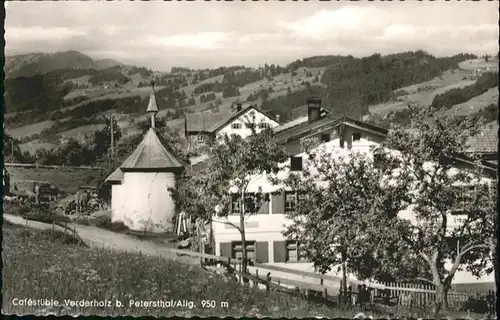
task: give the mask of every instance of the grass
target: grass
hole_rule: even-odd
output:
[[[346,309],[302,299],[298,297],[274,291],[267,293],[256,288],[245,287],[224,277],[207,271],[199,267],[161,258],[107,249],[92,249],[78,244],[78,240],[67,234],[50,230],[34,230],[4,222],[3,226],[4,246],[3,309],[5,313],[43,314],[52,313],[57,315],[72,314],[86,315],[181,316],[229,316],[238,317],[242,316],[297,317],[333,317],[352,318],[360,309]],[[391,308],[375,305],[367,305],[365,314],[372,315],[376,318],[391,317],[431,317],[430,311],[415,310],[411,311],[402,307]],[[194,303],[193,308],[147,308],[130,305],[130,300],[141,301],[153,301],[186,300]],[[12,302],[14,298],[49,299],[59,301],[60,307],[14,306]],[[65,299],[81,301],[112,301],[111,305],[106,307],[65,307]],[[442,315],[454,318],[466,318],[466,313],[450,312]],[[203,307],[203,301],[216,301],[216,308]],[[120,308],[115,305],[116,299],[124,305]],[[221,306],[221,302],[227,302],[226,308]],[[469,315],[476,319],[482,315]]]
[[[62,232],[50,230],[32,230],[3,221],[4,300],[3,309],[5,313],[72,315],[101,315],[118,316],[122,315],[145,316],[237,316],[299,317],[352,318],[361,308],[340,308],[334,303],[329,305],[274,291],[267,293],[256,288],[245,287],[224,277],[207,271],[199,267],[161,258],[107,249],[93,249],[80,245],[77,239]],[[411,311],[403,307],[386,307],[378,305],[367,305],[365,314],[372,315],[376,318],[391,317],[431,317],[430,311],[415,310]],[[194,307],[172,308],[147,308],[130,305],[130,300],[141,301],[153,301],[186,300],[194,303]],[[59,301],[59,307],[13,306],[13,298],[26,298],[36,299],[50,299]],[[66,299],[80,301],[112,301],[111,305],[104,307],[68,307],[64,304]],[[465,313],[449,312],[442,315],[454,318],[468,318]],[[203,307],[203,301],[216,301],[216,308]],[[120,308],[115,305],[116,299],[124,305]],[[482,315],[471,314],[472,318],[477,318]],[[222,307],[221,302],[226,302],[228,306]]]
[[[34,134],[41,133],[43,129],[48,129],[53,125],[54,121],[49,120],[45,121],[44,121],[12,129],[8,130],[8,134],[9,132],[13,137],[17,138],[21,138],[27,136],[33,135]]]
[[[498,86],[490,89],[484,93],[478,96],[474,97],[468,101],[454,106],[448,110],[448,113],[453,114],[464,114],[466,115],[472,113],[477,112],[481,110],[487,106],[498,102],[499,94]]]
[[[33,184],[28,181],[45,181],[53,183],[55,185],[61,190],[67,193],[75,193],[78,189],[78,185],[96,185],[105,178],[105,172],[102,170],[77,170],[71,171],[67,169],[60,168],[56,170],[39,168],[38,170],[35,168],[7,167],[11,179],[10,184],[11,190],[14,190],[14,186],[17,186],[20,193],[32,190]]]
[[[4,241],[4,250],[3,309],[6,314],[42,314],[53,313],[57,315],[69,314],[92,315],[177,316],[243,316],[301,317],[312,316],[339,317],[353,317],[354,311],[333,309],[294,297],[274,292],[268,293],[252,288],[248,288],[197,267],[159,258],[100,249],[91,249],[74,244],[70,237],[57,232],[32,230],[4,223],[3,229]],[[194,302],[193,308],[142,308],[128,305],[131,299],[136,301],[167,300],[185,300]],[[15,306],[11,303],[14,298],[51,299],[59,301],[61,306],[55,307]],[[108,307],[64,307],[64,299],[94,301],[108,300],[114,302]],[[215,301],[217,305],[213,308],[203,307],[202,301]],[[123,303],[123,308],[118,308],[115,304],[116,299]],[[221,302],[228,302],[228,307],[221,307]]]
[[[43,142],[37,141],[33,141],[25,143],[19,145],[21,151],[23,152],[27,151],[31,154],[35,154],[36,150],[39,149],[46,149],[50,150],[54,149],[58,147],[58,145],[54,143]]]
[[[398,89],[394,91],[406,93],[401,95],[394,101],[390,101],[385,103],[374,105],[369,107],[370,113],[383,115],[393,111],[399,111],[407,108],[408,102],[413,102],[422,105],[430,105],[437,94],[440,94],[454,88],[461,88],[475,83],[475,80],[465,79],[464,78],[472,75],[471,70],[465,69],[445,71],[441,77],[437,77],[431,80]],[[475,97],[469,101],[456,106],[449,110],[456,110],[461,113],[467,113],[472,110],[471,105],[476,105],[475,112],[480,108],[495,102],[498,97],[498,89],[495,88],[480,96]]]

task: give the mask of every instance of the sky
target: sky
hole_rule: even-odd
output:
[[[173,66],[196,68],[210,68],[233,65],[259,66],[265,63],[285,64],[309,56],[333,54],[367,56],[376,53],[386,54],[421,49],[437,56],[445,56],[463,52],[480,54],[497,54],[499,34],[498,1],[463,2],[419,2],[415,1],[397,2],[322,2],[314,1],[204,2],[82,1],[28,1],[7,3],[5,25],[6,55],[40,52],[51,52],[77,50],[96,59],[109,58],[128,64],[143,66],[156,70],[167,71]]]

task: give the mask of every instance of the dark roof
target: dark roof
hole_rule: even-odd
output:
[[[341,119],[337,117],[325,116],[323,118],[318,120],[311,123],[306,121],[294,126],[276,133],[275,136],[278,142],[283,143],[294,140],[299,139],[309,134],[313,134],[314,132],[319,130],[323,130],[330,126],[333,126],[338,123],[339,119]]]
[[[132,153],[123,163],[119,168],[123,171],[141,169],[169,169],[182,168],[183,164],[168,150],[157,135],[154,129],[150,128],[141,142],[138,146]]]
[[[186,124],[186,132],[207,132],[212,133],[216,131],[228,123],[237,118],[249,110],[252,109],[265,115],[270,118],[269,115],[266,114],[252,105],[249,105],[236,112],[229,110],[224,112],[214,113],[198,113],[186,114],[185,120]]]
[[[283,131],[292,127],[294,127],[300,124],[306,123],[308,120],[308,116],[306,115],[282,124],[279,126],[273,128],[272,130],[276,133]],[[321,115],[322,117],[327,115],[330,113],[325,109],[321,109]]]
[[[494,123],[494,124],[486,128],[479,134],[475,136],[470,138],[467,143],[469,147],[469,152],[480,153],[498,153],[498,141],[499,143],[498,134],[499,127],[498,123]]]
[[[355,127],[357,127],[362,130],[367,130],[383,136],[387,135],[388,131],[385,129],[369,124],[365,122],[346,117],[336,117],[326,114],[319,120],[310,123],[306,121],[300,123],[292,126],[287,129],[276,132],[276,138],[279,142],[284,143],[302,138],[306,136],[320,132],[340,125],[345,124]]]

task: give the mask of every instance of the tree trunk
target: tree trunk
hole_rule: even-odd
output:
[[[435,281],[435,305],[434,316],[436,320],[440,320],[440,312],[443,306],[444,294],[443,286],[442,285],[440,281],[437,284]]]
[[[443,288],[443,310],[447,310],[449,308],[448,293],[450,289],[450,286],[444,285]]]
[[[242,264],[242,272],[245,273],[247,272],[247,257],[246,242],[244,221],[245,215],[245,207],[244,196],[244,192],[242,192],[241,199],[241,204],[240,209],[241,207],[240,218],[240,231],[241,235],[242,251],[242,257],[243,255]]]

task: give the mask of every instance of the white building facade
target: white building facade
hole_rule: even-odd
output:
[[[245,229],[248,257],[258,263],[267,263],[297,270],[314,272],[314,268],[311,262],[299,261],[298,256],[299,244],[294,241],[289,241],[283,236],[283,232],[291,222],[285,215],[289,212],[293,212],[297,197],[293,190],[277,191],[284,187],[274,185],[263,175],[253,178],[248,188],[248,192],[256,192],[260,186],[267,200],[262,206],[258,213],[246,218]],[[377,146],[381,141],[381,136],[359,131],[359,126],[346,124],[343,128],[342,140],[335,136],[335,130],[329,129],[332,133],[329,137],[329,141],[321,143],[319,147],[341,154],[345,155],[351,152],[370,153],[373,147]],[[227,224],[228,221],[239,226],[239,218],[238,203],[234,201],[232,207],[232,214],[226,218],[216,219],[213,225],[216,254],[236,258],[241,257],[241,237],[239,231]],[[465,271],[458,271],[455,276],[454,283],[494,282],[493,275],[486,276],[479,279]],[[289,163],[291,170],[300,172],[307,165],[307,153],[299,153],[290,158]],[[399,218],[414,220],[410,209],[400,213]],[[450,227],[459,223],[462,217],[449,215]],[[285,178],[288,173],[288,168],[279,173],[279,178]],[[334,270],[327,274],[335,276],[341,276],[340,271]],[[352,279],[356,278],[352,275],[348,275]]]
[[[174,231],[176,211],[176,207],[169,189],[175,187],[177,175],[183,171],[183,164],[167,149],[166,145],[157,134],[154,128],[154,116],[158,110],[153,92],[150,98],[148,110],[151,114],[152,125],[145,135],[142,141],[126,160],[105,180],[111,185],[111,207],[112,211],[111,218],[112,222],[121,222],[127,227],[132,230],[158,233]]]

